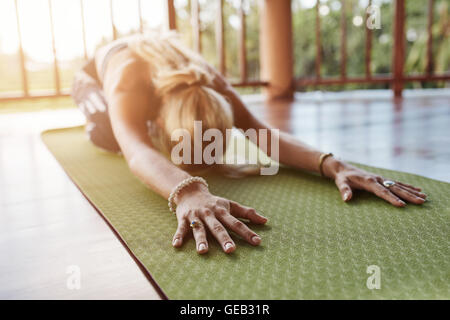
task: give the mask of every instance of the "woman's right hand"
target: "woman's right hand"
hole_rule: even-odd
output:
[[[220,197],[211,194],[206,187],[200,184],[192,184],[182,190],[175,200],[177,204],[176,212],[178,223],[178,227],[173,239],[173,247],[181,247],[188,233],[192,230],[196,243],[197,252],[204,255],[208,250],[208,245],[206,231],[208,229],[219,243],[225,253],[231,253],[236,249],[236,245],[228,233],[226,228],[233,231],[254,246],[261,244],[261,238],[244,224],[239,218],[247,219],[256,224],[263,224],[267,222],[267,218],[260,215],[252,208],[243,206],[233,201]],[[192,228],[191,227],[191,222],[195,222]]]

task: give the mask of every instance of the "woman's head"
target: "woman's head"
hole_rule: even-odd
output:
[[[211,81],[209,75],[197,67],[192,65],[183,69],[174,71],[170,71],[160,76],[156,82],[156,88],[160,92],[162,105],[161,105],[159,122],[160,130],[160,134],[157,138],[160,149],[163,153],[169,155],[173,147],[179,142],[178,140],[172,141],[172,134],[178,129],[182,129],[186,130],[191,138],[190,144],[192,152],[191,151],[190,163],[194,163],[193,159],[195,122],[201,121],[202,134],[209,129],[218,129],[221,133],[223,138],[223,148],[222,153],[225,152],[226,130],[232,128],[233,124],[233,118],[231,106],[225,98],[211,87]],[[197,144],[202,146],[202,151],[206,143],[199,140]]]
[[[160,98],[161,105],[159,114],[157,136],[152,138],[155,145],[165,156],[170,156],[172,148],[179,142],[171,139],[172,133],[178,129],[183,129],[190,133],[192,155],[194,148],[194,121],[201,121],[202,127],[202,133],[209,129],[217,129],[222,133],[224,148],[226,148],[225,144],[226,130],[232,128],[233,124],[232,108],[227,99],[214,89],[212,81],[214,76],[202,58],[187,49],[179,47],[178,43],[171,37],[150,37],[141,39],[130,46],[132,50],[151,64],[155,91]],[[182,166],[188,168],[194,166]]]

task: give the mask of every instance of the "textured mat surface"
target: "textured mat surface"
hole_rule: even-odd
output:
[[[211,239],[210,252],[203,256],[196,254],[194,240],[190,240],[180,249],[175,249],[170,245],[176,226],[176,219],[168,211],[166,201],[149,190],[130,173],[123,158],[99,151],[86,140],[82,128],[51,130],[43,134],[43,140],[75,183],[118,232],[128,247],[146,268],[167,296],[172,299],[395,299],[450,298],[450,253],[449,246],[450,224],[450,184],[414,175],[373,168],[369,169],[385,176],[423,187],[430,200],[421,206],[409,205],[405,208],[398,209],[367,193],[356,193],[350,204],[343,203],[335,186],[319,177],[283,168],[277,176],[261,176],[235,180],[212,175],[206,176],[212,192],[253,207],[270,219],[266,227],[252,226],[263,238],[263,244],[256,249],[235,237],[238,248],[232,255],[225,255]],[[367,268],[370,264],[380,267],[381,289],[369,290],[366,283],[368,277]]]

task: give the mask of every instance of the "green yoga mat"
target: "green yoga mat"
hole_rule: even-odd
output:
[[[450,232],[450,184],[410,174],[361,166],[387,177],[422,187],[429,196],[429,201],[421,206],[409,205],[405,208],[396,208],[367,192],[356,192],[351,203],[343,203],[334,184],[317,176],[285,168],[274,176],[256,176],[238,180],[210,174],[206,176],[212,192],[255,208],[269,219],[267,226],[251,226],[263,238],[261,247],[252,247],[233,234],[238,250],[227,256],[211,238],[210,253],[201,256],[196,253],[193,238],[180,249],[172,248],[171,241],[177,224],[174,216],[167,210],[167,201],[149,190],[132,175],[122,157],[102,152],[89,143],[81,127],[45,131],[42,136],[45,143],[74,182],[116,231],[132,253],[151,275],[165,295],[171,299],[444,299],[450,298],[449,236]],[[369,289],[367,268],[373,264],[379,267],[381,289]]]

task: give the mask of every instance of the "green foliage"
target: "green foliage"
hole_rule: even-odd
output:
[[[294,55],[295,59],[294,73],[297,78],[315,77],[316,41],[316,13],[315,7],[307,8],[303,6],[306,2],[302,0],[293,0]],[[406,25],[407,41],[405,63],[405,74],[424,73],[426,69],[427,21],[427,1],[418,1],[406,0]],[[322,56],[321,77],[334,77],[339,76],[341,68],[341,33],[340,22],[342,11],[339,0],[321,0],[321,5],[328,6],[329,10],[328,14],[320,17],[320,31]],[[372,45],[370,70],[373,75],[391,74],[392,61],[393,34],[393,19],[394,9],[392,0],[372,0],[380,7],[381,29],[372,29]],[[365,46],[366,36],[365,19],[363,24],[359,26],[353,25],[353,19],[356,15],[365,18],[365,11],[368,1],[354,0],[346,0],[347,56],[347,76],[352,77],[365,75]],[[443,73],[449,71],[450,52],[449,35],[450,31],[449,18],[449,3],[444,0],[436,0],[434,7],[434,14],[432,30],[433,38],[433,73]],[[329,90],[335,90],[365,88],[388,88],[386,84],[353,84],[344,86],[327,86],[322,88]],[[422,83],[407,84],[407,87],[442,87],[444,83],[435,83]],[[303,88],[303,90],[319,89],[321,88]]]
[[[225,0],[223,10],[225,49],[225,55],[226,75],[233,81],[239,81],[239,58],[238,54],[239,46],[239,24],[238,9],[237,5],[240,1]],[[246,16],[246,40],[247,58],[248,80],[259,80],[259,16],[257,0],[248,0],[245,8]],[[218,1],[200,1],[201,9],[200,20],[200,24],[202,36],[202,54],[208,62],[217,67],[219,62],[217,54],[215,33],[218,5]],[[190,1],[176,1],[177,17],[177,27],[187,45],[192,46],[192,30],[190,18]]]

